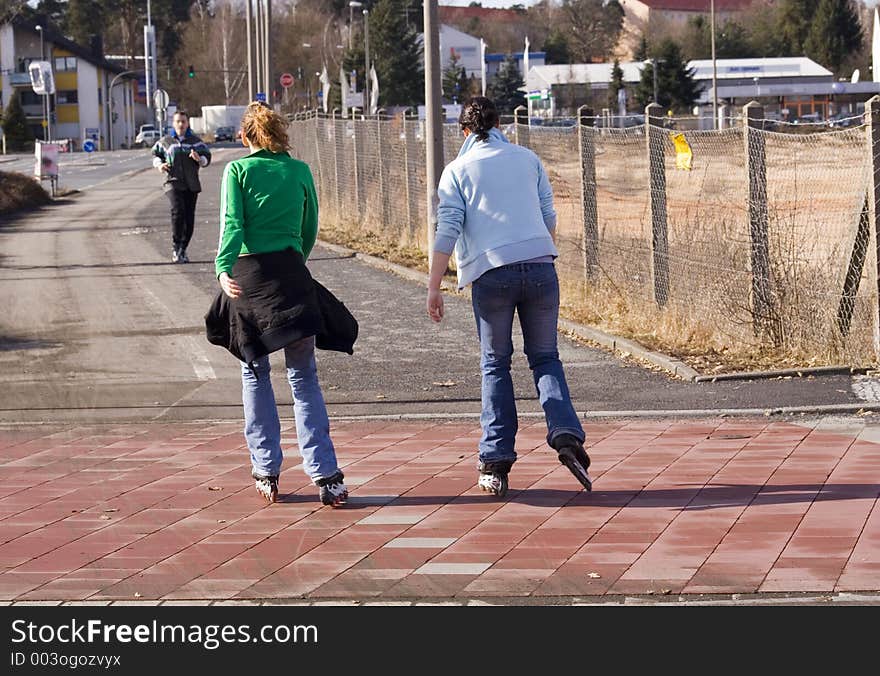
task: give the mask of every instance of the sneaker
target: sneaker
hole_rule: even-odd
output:
[[[513,463],[510,461],[496,461],[494,462],[479,462],[478,465],[479,474],[478,485],[481,490],[491,493],[500,498],[504,498],[509,488],[508,475]]]
[[[278,476],[264,476],[253,473],[252,475],[255,480],[255,487],[257,492],[269,503],[275,503],[277,499],[278,489]]]
[[[319,487],[319,493],[322,504],[337,507],[345,503],[348,498],[348,491],[343,481],[344,477],[342,471],[338,471],[330,477],[315,480],[315,484]]]
[[[553,440],[552,446],[557,450],[559,461],[566,466],[569,470],[588,492],[592,490],[592,481],[587,471],[590,465],[590,459],[583,446],[582,442],[572,435],[568,434],[562,434]]]
[[[172,256],[172,262],[174,263],[178,263],[180,259],[180,252],[176,247],[173,251]]]
[[[187,254],[186,249],[180,249],[178,253],[178,261],[176,262],[183,263],[189,263],[190,261]]]

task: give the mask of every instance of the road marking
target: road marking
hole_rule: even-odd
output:
[[[191,365],[198,380],[203,381],[216,379],[216,375],[205,352],[192,336],[188,336],[185,341],[191,348],[188,354]],[[148,303],[153,305],[154,309],[158,309],[160,313],[169,318],[174,317],[170,310],[158,297],[152,290],[145,286],[139,287],[149,296]]]

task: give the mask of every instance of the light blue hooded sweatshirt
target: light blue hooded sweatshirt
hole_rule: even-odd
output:
[[[434,250],[446,254],[455,253],[458,275],[458,287],[463,288],[489,270],[511,263],[535,260],[552,261],[558,254],[551,235],[557,225],[551,186],[540,159],[529,149],[509,143],[499,129],[492,128],[486,141],[480,141],[475,134],[470,134],[465,140],[456,159],[447,165],[441,175],[438,190],[439,201]]]

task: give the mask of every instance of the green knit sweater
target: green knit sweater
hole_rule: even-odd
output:
[[[283,153],[261,150],[228,163],[224,170],[221,187],[220,239],[214,269],[218,277],[223,272],[230,274],[239,255],[280,251],[291,246],[307,259],[315,243],[318,227],[318,203],[312,175],[308,165]]]

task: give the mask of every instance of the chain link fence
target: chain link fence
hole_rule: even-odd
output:
[[[510,140],[535,150],[550,176],[558,218],[559,270],[566,313],[684,355],[712,351],[775,354],[789,363],[810,364],[845,363],[862,365],[874,362],[874,329],[877,312],[877,252],[872,217],[872,144],[869,124],[821,133],[795,135],[766,130],[756,109],[742,126],[717,131],[673,130],[651,124],[619,128],[593,126],[590,117],[573,126],[533,126],[515,123],[502,127]],[[363,235],[367,233],[391,245],[427,249],[424,129],[421,121],[410,117],[350,120],[314,114],[294,118],[289,129],[294,155],[311,165],[319,193],[322,221]],[[463,139],[457,125],[444,125],[444,161],[455,159]]]

